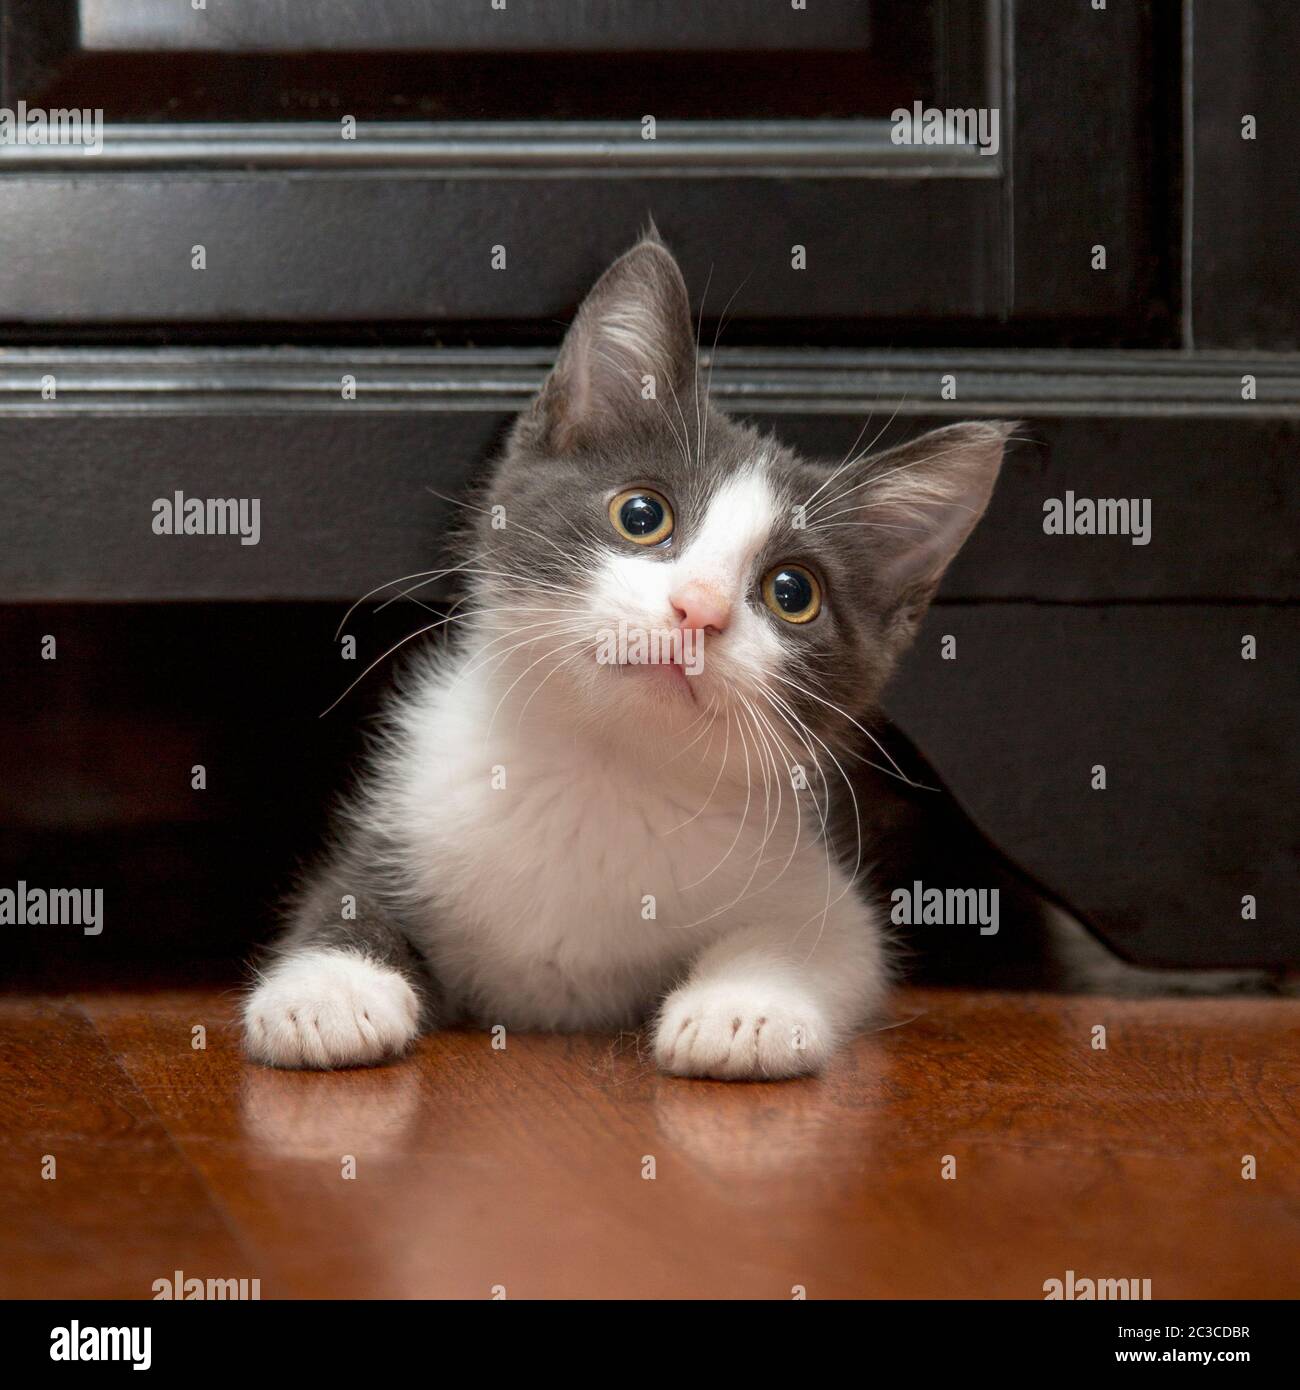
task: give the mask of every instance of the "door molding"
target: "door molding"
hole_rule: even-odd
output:
[[[700,358],[714,399],[727,410],[768,414],[863,414],[896,411],[900,416],[1221,417],[1256,419],[1300,417],[1300,354],[1021,350],[993,351],[721,348]],[[295,412],[515,412],[537,391],[554,358],[552,348],[256,348],[0,349],[0,416],[79,413],[248,414]],[[355,377],[356,399],[343,399],[342,376]],[[1245,375],[1255,378],[1256,399],[1241,398]],[[944,378],[955,377],[956,399],[943,399]]]

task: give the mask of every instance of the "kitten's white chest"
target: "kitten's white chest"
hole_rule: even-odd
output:
[[[796,914],[825,892],[827,867],[823,851],[804,847],[791,857],[793,827],[786,809],[777,825],[774,803],[760,782],[750,790],[683,765],[680,770],[638,765],[632,739],[625,759],[613,753],[599,759],[567,735],[491,729],[472,701],[450,701],[438,691],[417,733],[416,773],[406,785],[401,819],[424,895],[430,902],[428,949],[443,982],[475,1021],[526,1027],[566,1028],[622,1026],[636,1022],[685,969],[688,958],[723,931],[770,913]]]

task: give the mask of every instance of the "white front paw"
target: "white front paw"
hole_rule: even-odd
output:
[[[278,1067],[323,1069],[371,1064],[403,1051],[418,1034],[419,1005],[414,990],[399,972],[352,951],[314,950],[290,956],[272,968],[251,994],[244,1008],[245,1048],[253,1059]]]
[[[685,986],[667,997],[655,1027],[655,1055],[660,1068],[675,1075],[724,1079],[779,1079],[815,1072],[823,1066],[831,1049],[830,1029],[822,1009],[806,997],[786,988],[717,985]]]

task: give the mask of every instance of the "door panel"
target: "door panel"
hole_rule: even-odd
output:
[[[908,341],[994,331],[1008,341],[1164,343],[1170,339],[1177,266],[1166,220],[1168,155],[1177,117],[1149,88],[1177,52],[1176,26],[1145,2],[1096,13],[1032,0],[823,2],[806,10],[740,3],[672,24],[665,6],[624,3],[588,8],[450,6],[321,6],[123,7],[0,0],[7,41],[0,90],[8,106],[103,108],[104,146],[0,144],[0,327],[28,340],[51,328],[156,340],[228,341],[232,324],[277,340],[307,340],[324,324],[360,340],[400,341],[434,330],[447,342],[556,331],[590,274],[653,217],[680,252],[708,320],[727,304],[732,341]],[[973,124],[936,144],[891,118],[912,109],[969,112]]]
[[[143,922],[176,917],[144,901],[151,883],[182,904],[214,880],[238,945],[253,928],[239,912],[309,840],[339,764],[322,757],[319,711],[342,690],[332,634],[344,601],[438,562],[451,514],[440,498],[481,465],[539,381],[583,292],[652,216],[682,261],[707,350],[725,317],[712,380],[718,400],[814,453],[839,458],[872,412],[893,439],[966,415],[1028,421],[987,518],[955,565],[888,706],[1000,846],[1138,958],[1192,964],[1297,961],[1293,704],[1300,408],[1294,159],[1296,11],[1286,0],[1122,0],[867,0],[555,3],[219,0],[0,0],[0,110],[103,109],[103,145],[0,143],[0,640],[13,680],[0,693],[1,801],[19,832],[8,867],[92,866]],[[1043,505],[1068,493],[1149,501],[1152,541],[1045,534]],[[260,540],[154,535],[154,502],[182,495],[258,500]],[[998,115],[997,142],[895,143],[892,114],[913,105]],[[354,623],[368,661],[427,616],[405,602]],[[200,812],[181,772],[208,760],[225,768]],[[340,708],[343,722],[368,709],[366,685]],[[57,663],[33,657],[49,632],[61,636]]]

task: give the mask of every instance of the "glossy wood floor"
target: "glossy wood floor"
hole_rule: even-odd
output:
[[[260,1278],[262,1297],[492,1297],[678,1297],[829,1297],[1040,1297],[1050,1277],[1150,1278],[1154,1298],[1300,1295],[1296,1042],[1300,1004],[1290,1000],[1128,1001],[914,991],[899,996],[894,1026],[858,1041],[823,1079],[767,1086],[686,1082],[657,1076],[637,1038],[514,1036],[497,1052],[486,1035],[454,1032],[427,1039],[410,1059],[386,1069],[327,1075],[278,1073],[249,1067],[237,1052],[232,993],[214,989],[9,996],[0,1000],[0,1292],[7,1296],[150,1296],[156,1278]],[[1258,1177],[1243,1180],[1243,1155],[1254,1155]],[[44,1155],[54,1155],[58,1177],[42,1179]],[[1106,1050],[1093,1048],[1094,1026],[1106,1027]],[[191,1046],[195,1027],[206,1029],[206,1049]]]

